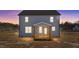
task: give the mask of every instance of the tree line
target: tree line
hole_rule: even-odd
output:
[[[17,24],[5,23],[1,23],[0,21],[0,31],[17,31],[19,27]]]
[[[60,24],[60,30],[63,31],[79,31],[79,21],[78,21],[74,23],[68,22],[67,22]]]

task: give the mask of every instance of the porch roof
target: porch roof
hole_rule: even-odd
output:
[[[51,26],[53,25],[43,22],[38,23],[34,24],[34,26],[42,24],[41,25],[43,24]]]

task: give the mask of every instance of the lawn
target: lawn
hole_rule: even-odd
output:
[[[33,38],[32,39],[28,38],[24,37],[26,38],[19,38],[18,33],[19,32],[5,31],[0,31],[0,48],[28,48],[26,47],[31,48],[39,48],[37,47],[42,48],[40,47],[45,48],[49,48],[47,47],[52,48],[74,48],[74,47],[78,48],[79,46],[79,32],[61,32],[61,34],[60,38],[53,38],[52,41],[34,41],[32,40]]]

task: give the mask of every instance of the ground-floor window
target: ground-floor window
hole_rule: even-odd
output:
[[[25,33],[32,33],[32,27],[28,26],[29,27],[25,27]]]
[[[47,34],[47,28],[44,28],[44,34]]]
[[[52,29],[52,31],[55,31],[55,26],[53,26]]]
[[[39,29],[39,33],[42,33],[43,29],[40,25]]]

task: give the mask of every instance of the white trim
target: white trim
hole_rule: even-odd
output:
[[[46,24],[50,26],[51,26],[53,25],[43,22],[39,22],[41,23],[33,24],[35,25],[33,26],[38,25],[42,23]]]

